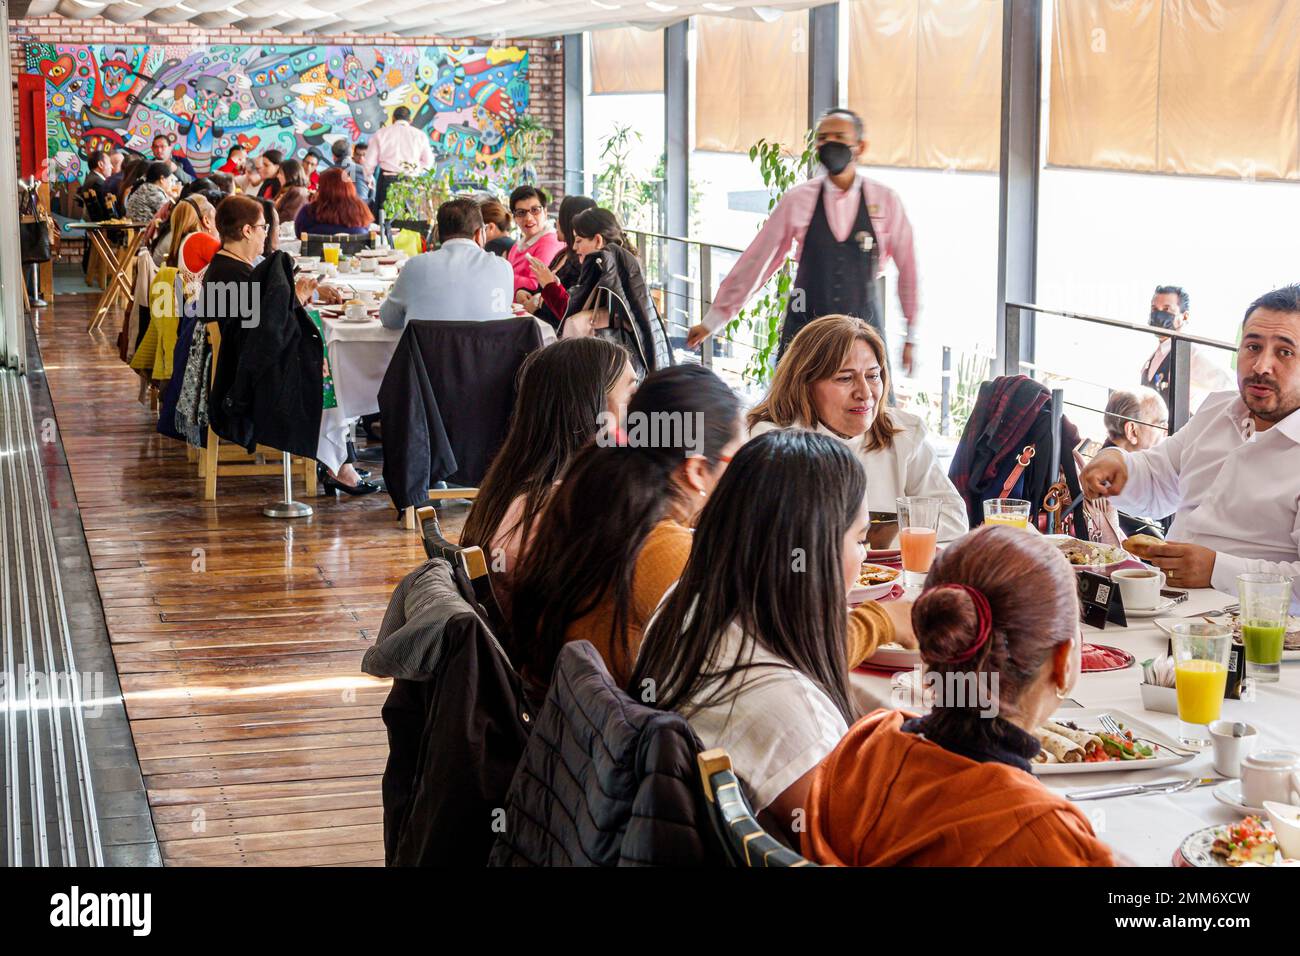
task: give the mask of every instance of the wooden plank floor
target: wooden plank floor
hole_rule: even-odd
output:
[[[137,379],[117,357],[113,331],[85,332],[94,299],[89,295],[62,295],[40,318],[38,338],[86,536],[164,861],[168,865],[381,865],[382,855],[380,780],[388,749],[379,711],[389,685],[359,673],[360,657],[376,637],[390,593],[398,581],[424,557],[417,535],[402,531],[387,496],[313,500],[314,516],[289,522],[262,517],[261,505],[279,496],[279,478],[221,478],[216,503],[202,501],[202,486],[180,443],[158,436],[151,412],[136,401]],[[457,534],[464,514],[452,510],[446,531]]]

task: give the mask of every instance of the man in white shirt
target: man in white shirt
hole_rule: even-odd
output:
[[[1247,309],[1238,354],[1238,392],[1213,393],[1185,427],[1154,448],[1136,453],[1106,448],[1079,476],[1086,498],[1109,497],[1128,513],[1176,514],[1167,543],[1148,549],[1152,562],[1167,572],[1170,585],[1185,588],[1211,587],[1235,595],[1237,575],[1248,572],[1272,572],[1300,578],[1300,412],[1300,285],[1293,285],[1264,294]]]
[[[411,114],[409,107],[399,106],[393,112],[390,124],[377,131],[371,138],[363,161],[366,176],[375,184],[374,209],[376,219],[382,221],[382,211],[389,185],[399,177],[419,175],[434,166],[434,157],[427,133],[412,126],[410,122]]]
[[[1181,286],[1162,285],[1157,287],[1152,297],[1149,325],[1174,331],[1181,331],[1190,320],[1190,296]],[[1189,390],[1192,411],[1196,410],[1210,393],[1231,389],[1232,381],[1228,373],[1206,354],[1207,349],[1193,345],[1191,355],[1191,380]],[[1157,347],[1142,368],[1140,378],[1141,385],[1157,392],[1167,405],[1170,401],[1169,386],[1169,372],[1172,343],[1168,337],[1160,337]]]
[[[406,263],[380,309],[380,320],[386,328],[401,330],[410,321],[490,321],[513,318],[514,275],[508,261],[484,250],[485,229],[478,203],[474,199],[462,198],[442,203],[437,213],[437,226],[442,242],[438,250],[413,257]],[[544,328],[543,341],[554,341],[554,333],[546,323],[535,320]]]

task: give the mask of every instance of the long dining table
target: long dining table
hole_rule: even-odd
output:
[[[1122,860],[1145,866],[1171,866],[1184,839],[1196,830],[1239,821],[1245,814],[1220,802],[1214,795],[1217,784],[1197,787],[1180,793],[1143,795],[1081,801],[1077,805],[1089,817],[1098,836],[1120,854]],[[1144,709],[1140,687],[1144,675],[1139,662],[1167,653],[1168,636],[1152,619],[1130,618],[1127,628],[1108,624],[1103,630],[1083,625],[1084,641],[1116,647],[1133,654],[1133,665],[1120,670],[1082,674],[1058,716],[1067,720],[1074,707],[1114,709],[1146,723],[1177,741],[1179,732],[1177,715]],[[1259,734],[1255,751],[1276,748],[1300,751],[1300,661],[1283,663],[1278,683],[1254,683],[1254,700],[1224,699],[1221,717],[1254,725]],[[1161,768],[1073,774],[1049,774],[1039,777],[1049,788],[1064,792],[1103,786],[1168,781],[1189,777],[1206,778],[1222,777],[1214,771],[1212,748],[1206,747],[1200,754],[1177,765]],[[924,707],[911,706],[907,671],[889,672],[861,667],[851,675],[851,689],[862,712],[903,704],[903,709],[923,713]],[[1199,619],[1204,614],[1225,608],[1236,601],[1232,596],[1209,589],[1189,591],[1188,600],[1169,610],[1163,617]],[[908,590],[903,599],[914,599],[919,592]]]

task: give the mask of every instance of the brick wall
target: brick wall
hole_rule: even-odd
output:
[[[230,28],[204,30],[184,24],[167,26],[143,21],[123,26],[102,18],[79,20],[54,16],[12,20],[10,29],[11,69],[15,77],[25,70],[24,48],[29,40],[52,43],[75,44],[105,43],[194,45],[247,44],[287,45],[300,44],[375,46],[396,45],[443,45],[454,42],[485,46],[485,41],[449,41],[435,36],[421,39],[383,34],[294,35],[275,32],[246,33]],[[547,39],[506,40],[501,43],[527,49],[530,54],[529,80],[531,84],[529,114],[554,132],[538,170],[539,178],[546,181],[563,181],[564,86],[562,42],[558,37]],[[11,95],[15,131],[18,127],[16,95]]]

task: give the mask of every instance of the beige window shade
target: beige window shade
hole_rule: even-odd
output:
[[[1000,130],[1002,0],[860,0],[849,5],[849,47],[848,106],[864,117],[869,147],[865,158],[867,164],[965,170],[997,170]]]
[[[654,93],[663,91],[664,77],[664,38],[662,30],[647,30],[632,27],[594,31],[590,37],[591,94],[622,93]]]
[[[696,18],[696,149],[707,151],[746,152],[761,138],[800,148],[808,129],[808,13],[804,11],[787,14],[772,23],[717,17]]]
[[[1057,0],[1054,7],[1048,160],[1051,165],[1241,178],[1300,180],[1300,5],[1290,0]]]

